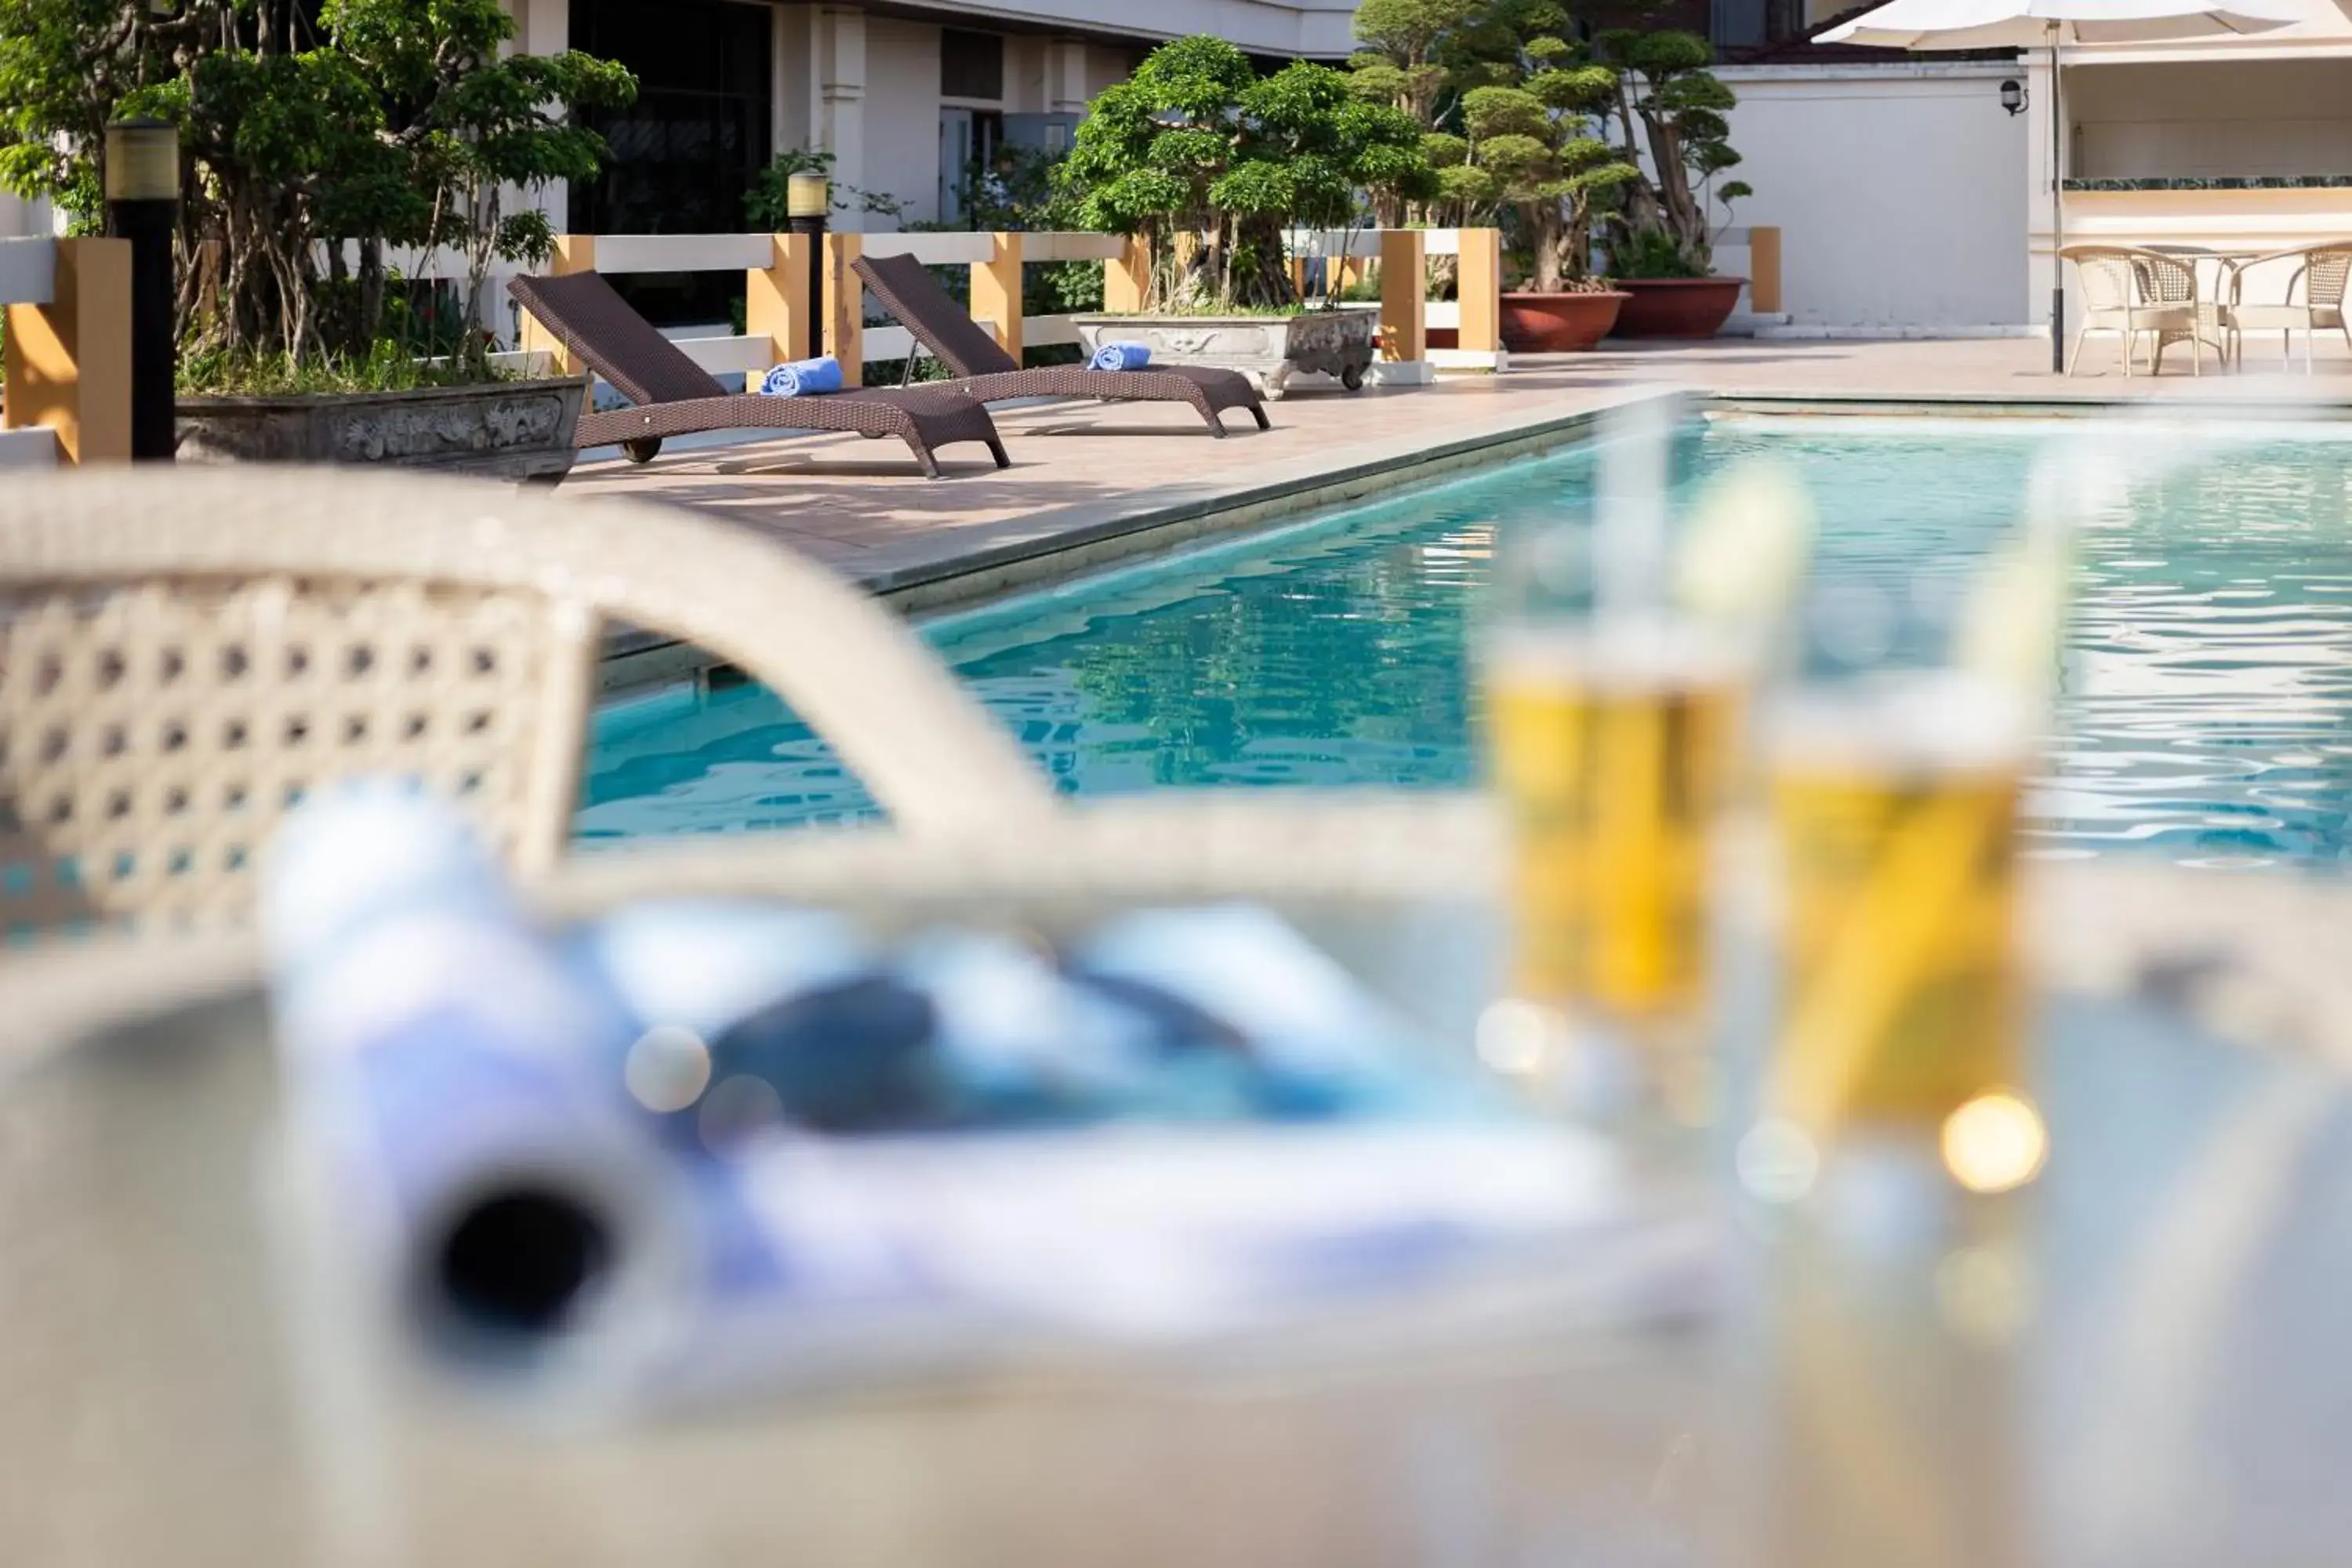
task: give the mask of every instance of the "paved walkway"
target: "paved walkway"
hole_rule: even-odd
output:
[[[1261,435],[1238,413],[1226,440],[1211,440],[1189,409],[1169,405],[1054,405],[997,411],[1014,466],[999,472],[977,448],[950,448],[940,481],[921,480],[898,443],[838,436],[741,442],[669,453],[642,469],[614,460],[577,468],[566,494],[639,494],[709,510],[769,532],[910,609],[990,594],[1025,582],[1392,483],[1396,472],[1490,458],[1496,441],[1537,448],[1573,438],[1578,426],[1608,404],[1664,384],[1790,404],[2021,402],[2063,407],[2126,400],[2323,398],[2352,416],[2352,357],[2341,344],[2324,344],[2317,375],[2264,374],[2189,376],[2177,347],[2165,377],[2120,376],[2110,342],[2094,343],[2085,366],[2105,373],[2053,378],[2041,340],[1870,342],[1736,340],[1523,360],[1507,375],[1450,377],[1431,387],[1296,392],[1270,410],[1276,428]]]

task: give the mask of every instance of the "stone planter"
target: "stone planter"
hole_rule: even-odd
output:
[[[1622,338],[1643,337],[1700,339],[1715,337],[1735,309],[1740,289],[1748,280],[1739,277],[1711,277],[1700,279],[1612,279],[1615,287],[1629,293],[1612,334]]]
[[[1503,343],[1512,353],[1567,353],[1590,351],[1612,330],[1630,296],[1622,292],[1549,292],[1514,291],[1500,295],[1500,326]]]
[[[178,460],[185,462],[384,463],[519,481],[555,482],[567,472],[574,458],[573,437],[587,387],[584,378],[503,382],[383,393],[181,397],[177,403]]]
[[[1287,316],[1082,315],[1072,319],[1088,355],[1107,342],[1138,342],[1149,345],[1154,361],[1234,369],[1249,375],[1269,400],[1279,400],[1295,374],[1307,370],[1335,375],[1350,393],[1360,388],[1373,359],[1378,308],[1346,308],[1303,311]]]

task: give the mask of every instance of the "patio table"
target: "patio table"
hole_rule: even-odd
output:
[[[0,973],[0,1561],[58,1564],[736,1564],[1777,1563],[1884,1567],[1854,1491],[1874,1484],[1832,1456],[1767,1441],[1721,1352],[1769,1332],[1751,1282],[1772,1264],[1711,1194],[1720,1151],[1696,1146],[1658,1169],[1640,1220],[1662,1258],[1688,1259],[1693,1237],[1729,1284],[1718,1319],[1561,1281],[1275,1338],[1206,1358],[1026,1364],[951,1382],[773,1400],[700,1416],[551,1432],[418,1390],[362,1386],[273,1243],[267,1160],[278,1088],[245,942],[232,938],[182,957],[91,951]],[[2309,945],[2346,910],[2339,889],[2180,872],[2039,868],[2036,946],[2053,982],[2040,1087],[2056,1151],[2033,1198],[2035,1327],[2009,1350],[1893,1369],[1932,1464],[1908,1476],[1970,1522],[1950,1552],[1906,1563],[2334,1563],[2352,1527],[2352,1357],[2341,1349],[2352,1287],[2352,1091],[2321,1058],[2343,1020]],[[622,853],[571,868],[541,896],[560,915],[660,890],[790,896],[904,922],[961,913],[1057,928],[1112,907],[1234,896],[1267,901],[1402,1006],[1458,1037],[1491,978],[1500,835],[1476,799],[1185,801],[1078,813],[1065,843],[922,844],[853,834]],[[1940,1397],[2014,1388],[1993,1447],[1941,1418]]]

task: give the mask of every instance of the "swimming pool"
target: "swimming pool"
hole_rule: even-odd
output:
[[[1093,795],[1171,786],[1461,786],[1478,771],[1464,650],[1500,533],[1583,502],[1592,479],[1590,454],[1577,449],[932,622],[925,634],[1066,792]],[[2085,540],[2066,686],[2031,803],[2034,852],[2056,858],[2148,851],[2201,866],[2332,862],[2352,857],[2352,440],[2299,438],[2232,449],[2137,495],[2129,511],[2095,520]],[[1825,581],[1957,582],[2016,514],[2030,463],[2062,427],[2017,422],[1773,418],[1715,421],[1683,445],[1677,482],[1693,483],[1740,458],[1765,452],[1789,462],[1811,488],[1823,520],[1819,576]],[[871,805],[816,740],[764,690],[743,688],[698,696],[677,691],[616,705],[601,717],[579,828],[588,837],[773,827],[858,816]]]

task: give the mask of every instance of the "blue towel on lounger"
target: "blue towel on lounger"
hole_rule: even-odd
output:
[[[844,384],[843,371],[836,358],[830,355],[777,364],[767,372],[759,386],[761,394],[772,396],[818,395],[840,391]]]
[[[1150,361],[1150,350],[1147,344],[1130,342],[1105,342],[1095,352],[1090,363],[1092,369],[1111,372],[1138,370],[1145,367]]]

